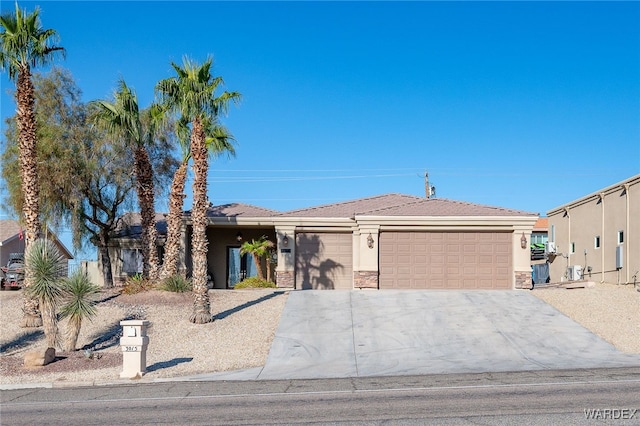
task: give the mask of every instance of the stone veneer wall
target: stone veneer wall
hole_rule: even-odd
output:
[[[280,272],[276,271],[276,283],[278,288],[289,288],[293,289],[295,282],[294,277],[294,273],[290,271]]]
[[[516,282],[516,286],[515,284],[516,289],[532,289],[532,276],[531,271],[516,271],[515,274]]]
[[[379,282],[378,281],[378,271],[354,271],[354,288],[369,288],[378,289]]]

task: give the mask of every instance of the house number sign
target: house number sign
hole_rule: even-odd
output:
[[[140,351],[140,347],[138,346],[124,346],[124,351],[127,352],[138,352]]]

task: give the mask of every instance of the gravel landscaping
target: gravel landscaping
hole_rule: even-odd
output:
[[[267,289],[229,291],[221,290],[210,290],[211,309],[216,321],[203,325],[191,324],[188,319],[192,309],[192,294],[178,294],[159,291],[152,291],[134,295],[121,295],[116,292],[105,292],[98,306],[98,315],[91,321],[83,324],[78,343],[78,351],[71,353],[56,352],[56,362],[43,367],[28,369],[22,365],[25,352],[42,346],[44,339],[41,328],[33,329],[20,328],[22,291],[0,291],[0,316],[3,326],[0,330],[0,384],[121,382],[122,356],[119,341],[121,330],[120,321],[124,319],[148,319],[151,324],[148,334],[150,340],[147,356],[147,372],[142,380],[148,380],[250,368],[264,365],[289,292]],[[537,288],[530,293],[546,302],[613,345],[622,352],[640,354],[640,293],[632,286],[622,286],[607,284],[596,284],[589,288]],[[63,331],[66,325],[63,321],[59,326]]]

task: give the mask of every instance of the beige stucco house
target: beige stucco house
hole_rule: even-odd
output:
[[[273,258],[277,287],[296,289],[506,289],[527,288],[531,287],[530,238],[538,214],[509,209],[436,198],[427,198],[398,194],[386,194],[378,196],[284,212],[238,203],[210,207],[207,236],[209,241],[208,266],[212,287],[220,289],[230,288],[243,277],[252,275],[253,263],[239,254],[241,242],[266,236],[276,244]],[[122,230],[114,241],[115,259],[114,276],[122,272],[123,249],[135,250],[136,232]],[[189,246],[191,233],[190,217],[188,211],[184,219],[182,270],[188,274],[192,268]],[[161,219],[158,229],[166,227]],[[138,224],[130,223],[133,230]]]
[[[584,278],[595,281],[623,284],[639,281],[640,261],[640,174],[597,191],[551,210],[547,214],[549,221],[549,246],[547,250],[549,254],[551,282],[557,282]]]

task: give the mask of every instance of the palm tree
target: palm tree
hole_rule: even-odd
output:
[[[219,114],[227,112],[230,101],[239,102],[240,93],[225,91],[216,97],[216,91],[223,83],[222,77],[212,77],[211,70],[213,60],[209,57],[202,66],[186,58],[181,66],[171,63],[178,76],[159,81],[156,88],[163,102],[187,121],[191,125],[190,150],[193,161],[194,180],[193,185],[192,227],[193,229],[192,244],[194,311],[190,318],[191,322],[200,324],[212,321],[207,284],[207,243],[206,231],[208,223],[207,214],[208,201],[207,191],[208,152],[206,142],[206,121],[215,122]]]
[[[126,138],[128,145],[134,150],[134,172],[136,176],[136,186],[141,215],[141,221],[142,229],[141,238],[143,265],[143,277],[153,280],[157,279],[159,272],[159,261],[156,247],[157,237],[155,218],[153,170],[147,148],[153,142],[156,127],[163,119],[163,110],[157,105],[153,105],[147,110],[140,112],[136,94],[128,87],[124,81],[120,80],[118,88],[114,94],[114,103],[102,100],[93,102],[97,106],[96,122],[117,137],[122,136]]]
[[[190,139],[190,131],[184,118],[177,122],[176,131],[182,154],[182,161],[179,167],[175,172],[170,191],[169,212],[167,218],[167,232],[164,257],[161,278],[165,279],[178,273],[177,267],[179,254],[184,196],[184,188],[186,180],[188,163],[191,158],[189,139]],[[209,121],[207,128],[206,144],[209,152],[215,156],[226,153],[230,156],[235,156],[235,149],[233,145],[234,138],[224,126],[220,125],[212,126]]]
[[[55,348],[59,342],[58,335],[57,315],[56,310],[63,293],[62,288],[62,280],[66,272],[66,260],[52,241],[44,239],[38,239],[27,249],[25,261],[25,272],[30,274],[33,280],[29,287],[25,287],[25,291],[32,298],[38,301],[42,314],[42,319],[47,346]]]
[[[63,305],[60,310],[61,318],[68,318],[67,330],[66,330],[63,350],[68,352],[75,351],[78,337],[83,319],[90,319],[98,313],[95,307],[100,290],[100,287],[92,283],[87,275],[84,271],[78,270],[63,282]]]
[[[264,281],[264,276],[262,268],[262,259],[269,255],[270,251],[274,244],[269,240],[268,240],[266,236],[262,236],[262,237],[256,240],[247,241],[243,243],[240,249],[240,254],[245,254],[247,253],[252,254],[259,278]],[[266,260],[269,262],[269,259]]]
[[[64,48],[54,45],[59,37],[54,29],[43,29],[39,17],[39,7],[30,14],[25,10],[20,10],[16,2],[15,14],[8,13],[0,17],[0,68],[8,73],[10,79],[16,83],[17,120],[19,137],[19,160],[23,198],[22,219],[25,229],[26,248],[40,237],[39,198],[36,146],[37,142],[34,95],[34,87],[32,79],[32,68],[50,63],[57,53],[64,54]],[[22,327],[36,327],[42,325],[37,303],[25,297],[24,301]],[[33,281],[28,272],[25,277],[25,287],[29,287]]]

